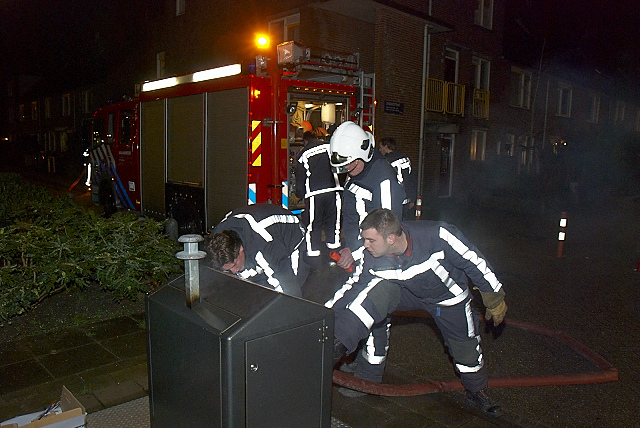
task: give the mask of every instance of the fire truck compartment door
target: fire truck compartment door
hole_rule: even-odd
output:
[[[164,185],[165,181],[165,148],[164,137],[165,133],[164,106],[164,99],[141,103],[140,122],[141,189],[141,206],[142,214],[154,217],[164,217],[165,201]]]
[[[178,97],[168,98],[167,103],[167,182],[199,187],[204,186],[204,110],[203,93]]]
[[[230,210],[247,204],[248,174],[249,106],[249,88],[244,86],[239,88],[212,92],[207,93],[206,162],[206,187],[207,227],[210,228],[218,224]]]

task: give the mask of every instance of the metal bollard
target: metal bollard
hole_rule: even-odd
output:
[[[198,243],[205,240],[201,235],[193,234],[179,236],[178,241],[184,244],[184,250],[177,253],[176,256],[179,259],[184,260],[185,268],[185,289],[187,306],[191,308],[193,304],[197,303],[200,297],[199,290],[199,260],[206,256],[206,252],[198,250]]]
[[[415,220],[419,220],[421,219],[422,209],[422,196],[418,194],[415,206]]]
[[[558,242],[558,246],[557,257],[561,259],[564,255],[564,243],[566,234],[567,218],[567,213],[562,211],[559,227]]]

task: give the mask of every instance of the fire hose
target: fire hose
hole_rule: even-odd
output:
[[[546,328],[529,323],[508,318],[503,321],[506,325],[557,339],[598,367],[597,371],[573,374],[494,377],[489,377],[489,387],[540,386],[559,385],[574,385],[609,382],[618,380],[618,370],[601,356],[561,331]],[[387,396],[413,396],[465,389],[459,380],[437,381],[414,384],[389,384],[375,383],[360,379],[335,369],[333,375],[333,382],[340,386],[374,395]],[[394,313],[393,315],[423,318],[431,317],[426,311],[403,311]]]

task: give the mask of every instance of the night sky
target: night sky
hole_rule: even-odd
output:
[[[97,78],[111,65],[117,62],[118,56],[133,49],[132,43],[139,31],[146,31],[137,26],[139,19],[129,19],[137,14],[148,14],[159,16],[164,4],[163,0],[132,1],[128,0],[34,0],[0,0],[0,54],[3,60],[0,66],[0,72],[45,74],[89,80],[93,77]],[[536,56],[544,40],[545,53],[580,65],[597,67],[608,72],[621,72],[628,76],[640,76],[640,0],[501,0],[511,7],[519,2],[539,7],[541,12],[535,17],[524,17],[525,27],[535,34],[525,43],[519,39],[514,42],[514,52]]]
[[[561,53],[571,53],[575,56],[581,57],[610,71],[617,70],[628,71],[640,69],[640,0],[572,0],[550,1],[541,1],[542,7],[542,14],[545,18],[540,21],[540,33],[546,40],[549,51]]]

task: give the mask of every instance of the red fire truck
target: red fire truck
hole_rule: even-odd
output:
[[[374,129],[375,91],[374,76],[360,72],[358,54],[346,55],[303,48],[292,41],[277,45],[277,61],[257,56],[255,69],[245,70],[238,64],[143,83],[136,100],[112,104],[100,109],[94,115],[93,146],[90,151],[92,187],[96,196],[113,198],[120,207],[158,218],[173,218],[178,222],[180,233],[205,233],[218,223],[229,210],[245,204],[268,202],[279,204],[293,211],[300,209],[302,204],[295,199],[295,158],[302,145],[302,132],[311,129],[321,134],[349,119]]]

